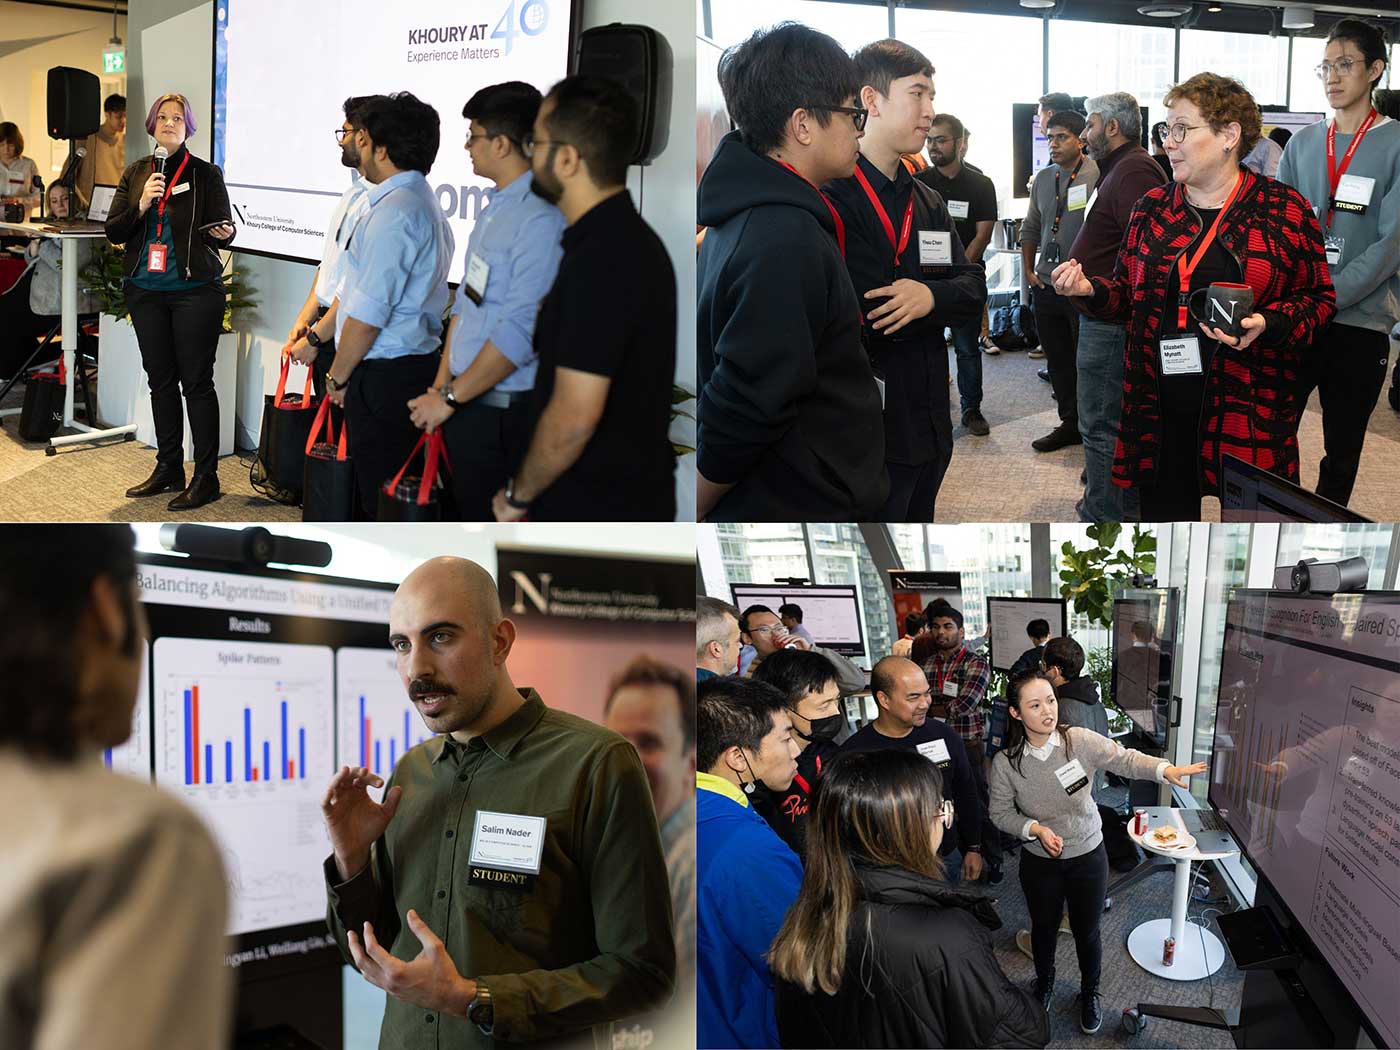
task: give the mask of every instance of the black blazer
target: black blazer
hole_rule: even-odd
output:
[[[234,237],[221,241],[199,228],[217,222],[232,222],[230,205],[221,170],[216,166],[191,154],[182,146],[166,160],[165,171],[171,179],[185,156],[189,159],[177,185],[189,184],[190,190],[172,194],[167,202],[166,221],[171,223],[178,272],[188,280],[218,281],[224,267],[216,251],[232,243]],[[147,215],[140,214],[139,204],[146,182],[153,168],[152,157],[146,156],[128,166],[123,173],[105,225],[106,236],[113,244],[125,245],[123,273],[130,278],[144,263]]]
[[[961,1047],[1045,1047],[1051,1037],[1047,1016],[1029,992],[1012,986],[994,957],[989,930],[1001,927],[991,899],[976,890],[954,887],[902,869],[868,866],[857,861],[860,897],[849,921],[845,974],[838,995],[808,994],[799,986],[777,979],[776,1013],[782,1047],[879,1047],[928,1048]]]

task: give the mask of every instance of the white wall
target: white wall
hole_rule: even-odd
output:
[[[58,174],[69,149],[67,142],[53,143],[47,137],[47,70],[58,65],[87,70],[102,79],[102,99],[114,92],[125,93],[125,77],[103,77],[103,50],[112,34],[112,15],[0,0],[0,121],[15,121],[26,141],[26,154],[35,160],[46,185]],[[127,30],[125,15],[117,17],[117,32],[125,41]],[[17,47],[23,41],[38,41],[28,46]]]

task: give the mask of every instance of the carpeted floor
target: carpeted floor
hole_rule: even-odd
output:
[[[199,509],[175,515],[166,508],[173,494],[137,500],[125,497],[125,489],[144,480],[155,466],[155,450],[132,440],[61,447],[53,457],[45,454],[45,443],[29,444],[18,438],[18,415],[5,417],[0,435],[0,521],[200,521],[268,522],[301,520],[301,508],[278,504],[255,493],[249,482],[250,452],[222,458],[218,466],[223,497]],[[22,387],[16,387],[0,408],[21,407],[23,398]],[[192,473],[192,464],[186,464],[186,476]]]
[[[1143,1003],[1224,1008],[1239,1006],[1245,976],[1234,965],[1227,949],[1224,966],[1209,980],[1179,982],[1157,977],[1139,967],[1125,948],[1127,936],[1139,923],[1171,915],[1172,875],[1156,873],[1111,900],[1111,908],[1103,914],[1101,929],[1103,952],[1101,987],[1104,1022],[1099,1032],[1091,1036],[1081,1033],[1076,995],[1079,987],[1078,966],[1072,936],[1058,935],[1055,996],[1051,1008],[1052,1047],[1213,1048],[1234,1047],[1229,1033],[1151,1017],[1144,1033],[1129,1037],[1121,1028],[1123,1009]],[[998,898],[998,911],[1005,925],[992,935],[998,962],[1012,981],[1029,988],[1034,979],[1034,964],[1015,946],[1016,931],[1030,925],[1018,874],[1019,850],[1006,857],[1003,882],[988,891]],[[1225,897],[1225,890],[1213,875],[1201,877],[1201,896]],[[1123,800],[1123,789],[1108,789],[1099,799],[1108,806]],[[1187,913],[1193,919],[1206,907],[1201,901],[1192,900]],[[1219,928],[1212,923],[1209,928],[1219,937]]]
[[[1005,352],[994,357],[983,356],[984,413],[992,429],[988,437],[975,437],[960,425],[954,427],[955,446],[953,459],[938,496],[935,520],[950,522],[974,521],[1049,522],[1077,520],[1073,506],[1083,491],[1079,479],[1083,464],[1082,446],[1073,446],[1051,453],[1036,453],[1029,444],[1059,423],[1049,385],[1035,376],[1045,361],[1029,359],[1024,352]],[[1350,509],[1376,521],[1400,520],[1400,420],[1383,393],[1373,414]],[[1304,487],[1312,488],[1316,484],[1322,449],[1321,415],[1315,394],[1302,423],[1299,437]],[[1203,520],[1219,520],[1219,501],[1212,497],[1203,500]],[[950,375],[956,365],[950,352]],[[956,410],[956,387],[950,392]]]

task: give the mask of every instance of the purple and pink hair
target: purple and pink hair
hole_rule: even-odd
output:
[[[192,108],[187,97],[179,93],[168,93],[157,98],[150,108],[146,119],[145,126],[148,134],[154,137],[156,128],[156,121],[157,115],[162,105],[167,102],[178,101],[182,106],[186,137],[193,135],[197,128]]]

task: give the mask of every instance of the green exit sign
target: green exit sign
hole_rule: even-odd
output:
[[[104,60],[104,74],[123,74],[125,70],[125,53],[123,48],[122,50],[105,51],[103,56]]]

